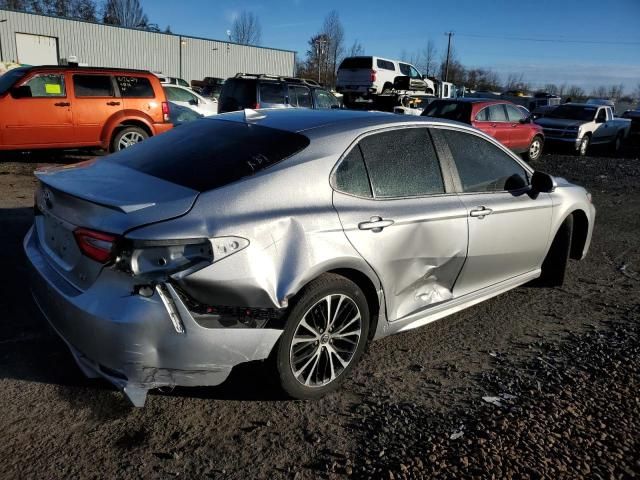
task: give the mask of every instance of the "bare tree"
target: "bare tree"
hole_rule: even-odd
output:
[[[567,91],[566,92],[567,98],[571,98],[574,102],[578,99],[584,98],[586,96],[585,93],[584,89],[576,85],[571,85],[567,87]]]
[[[618,100],[624,96],[624,86],[623,84],[619,84],[617,85],[613,85],[609,87],[607,94],[608,98],[612,100]]]
[[[95,2],[92,0],[74,0],[72,3],[72,16],[83,20],[92,21],[97,21],[97,8]]]
[[[233,42],[245,45],[258,45],[261,41],[261,26],[257,16],[253,12],[242,11],[233,22],[231,29],[231,39]]]
[[[4,9],[20,11],[28,11],[28,3],[24,0],[0,0],[0,8]]]
[[[363,56],[365,53],[364,47],[362,45],[358,40],[355,40],[349,49],[346,56],[350,57],[357,56]]]
[[[335,76],[338,65],[344,54],[344,30],[337,11],[333,10],[325,17],[322,28],[321,34],[325,36],[328,42],[327,47],[328,52],[326,69],[327,73],[326,83],[332,86],[335,85]]]
[[[137,28],[146,28],[149,22],[147,16],[144,12],[138,0],[108,0],[104,6],[103,19],[103,23],[108,24],[126,27]]]
[[[635,90],[634,95],[637,101],[638,100],[640,103],[640,83],[638,83]]]
[[[524,80],[524,74],[522,73],[518,74],[514,73],[510,73],[507,77],[505,82],[504,89],[508,91],[512,90],[525,92],[530,90],[530,84]]]
[[[601,85],[591,90],[590,95],[593,97],[602,98],[606,98],[607,96],[607,87]]]
[[[429,39],[426,46],[422,51],[421,68],[425,75],[430,76],[434,75],[436,72],[437,62],[436,58],[437,52],[433,39]]]

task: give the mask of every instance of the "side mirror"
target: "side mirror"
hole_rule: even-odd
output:
[[[199,104],[198,99],[194,98],[194,99],[189,100],[189,104],[195,106]]]
[[[543,193],[550,193],[554,191],[557,185],[553,177],[545,172],[535,171],[532,176],[531,181],[531,187],[533,191]]]
[[[32,94],[31,87],[27,85],[23,85],[23,86],[16,87],[11,90],[11,93],[12,97],[17,99],[24,98],[31,98]]]
[[[531,123],[532,119],[532,117],[530,116],[522,118],[519,121],[519,123],[524,124]]]

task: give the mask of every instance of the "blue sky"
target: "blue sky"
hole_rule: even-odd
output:
[[[385,2],[366,0],[333,1],[281,0],[181,0],[140,0],[150,20],[163,28],[169,24],[174,33],[220,39],[226,39],[226,31],[241,10],[253,11],[262,24],[262,45],[296,51],[304,57],[309,37],[319,30],[326,14],[333,9],[337,10],[344,26],[347,46],[357,39],[364,47],[366,53],[391,58],[398,58],[403,50],[410,53],[424,47],[429,37],[434,40],[440,52],[446,49],[445,31],[455,31],[453,42],[458,59],[466,66],[491,67],[504,77],[510,73],[525,73],[525,78],[537,86],[550,82],[576,84],[588,89],[598,85],[623,83],[629,92],[640,84],[640,0],[539,0],[524,2],[501,0],[470,0]]]

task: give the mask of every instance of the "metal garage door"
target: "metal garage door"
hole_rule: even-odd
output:
[[[58,39],[54,37],[35,35],[30,34],[16,33],[16,41],[18,61],[20,63],[30,65],[58,65],[58,47],[57,43]]]

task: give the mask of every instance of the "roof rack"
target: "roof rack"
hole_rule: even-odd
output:
[[[246,73],[238,72],[234,78],[247,78],[265,79],[282,81],[290,83],[294,83],[305,84],[310,86],[321,87],[321,84],[314,80],[302,78],[294,77],[281,76],[270,74],[262,74]]]

